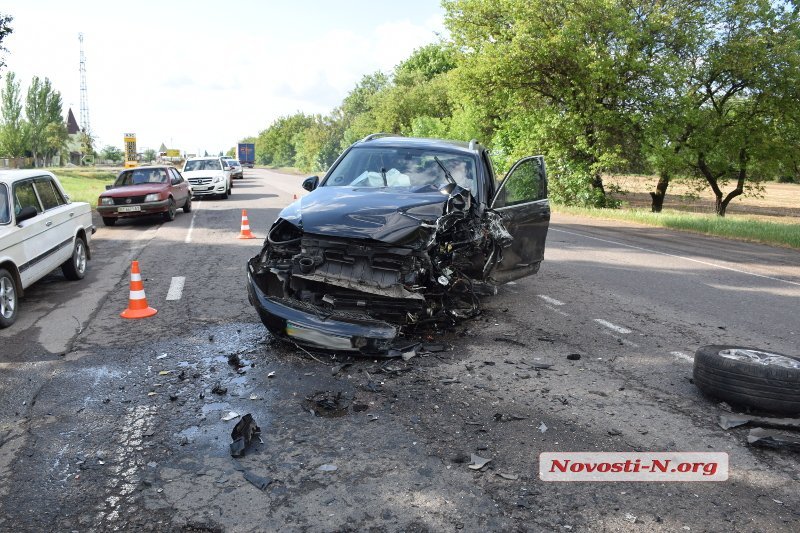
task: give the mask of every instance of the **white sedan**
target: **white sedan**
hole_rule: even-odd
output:
[[[96,231],[92,221],[90,204],[83,202],[71,202],[55,176],[50,172],[35,169],[0,171],[0,328],[9,327],[18,317],[18,302],[24,290],[59,266],[67,279],[78,280],[84,277],[90,253],[91,235]]]

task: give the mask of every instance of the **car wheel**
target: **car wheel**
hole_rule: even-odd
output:
[[[228,199],[230,193],[230,189],[227,189],[225,192],[220,195],[222,199]]]
[[[734,405],[768,412],[795,415],[800,414],[800,355],[790,356],[760,349],[725,345],[710,345],[699,348],[695,355],[693,376],[695,384],[706,394]]]
[[[17,317],[17,306],[18,300],[15,280],[8,270],[4,269],[0,269],[0,328],[4,328],[13,324]]]
[[[168,207],[167,211],[163,213],[163,217],[165,221],[173,221],[175,218],[177,209],[176,204],[173,198],[169,198]]]
[[[70,280],[79,280],[84,278],[87,264],[87,249],[85,241],[82,237],[76,237],[72,257],[64,262],[61,266],[62,271],[66,278]]]
[[[116,224],[117,220],[116,218],[110,217],[102,217],[102,220],[105,226],[113,226]]]
[[[192,209],[192,200],[191,195],[189,195],[186,200],[183,206],[183,209],[184,213],[190,213]]]

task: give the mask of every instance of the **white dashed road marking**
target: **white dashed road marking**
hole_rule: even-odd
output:
[[[564,303],[554,298],[550,297],[549,296],[540,294],[541,295],[537,295],[538,297],[547,302],[553,305],[559,306],[563,306],[565,304]]]
[[[192,216],[188,230],[185,240],[187,244],[192,242],[192,235],[196,217],[199,210],[199,206],[195,206],[193,213],[192,211]]]
[[[560,310],[553,306],[549,305],[545,305],[545,307],[546,307],[558,314],[562,315],[562,316],[566,317],[570,316],[569,314]]]
[[[692,363],[694,362],[694,357],[683,352],[678,351],[674,351],[670,353],[672,355],[679,359]]]
[[[171,283],[168,292],[166,299],[168,301],[180,300],[181,298],[185,282],[186,277],[172,277]]]
[[[594,321],[612,330],[622,334],[626,334],[631,333],[631,330],[621,326],[618,326],[612,323],[602,319],[594,319]]]

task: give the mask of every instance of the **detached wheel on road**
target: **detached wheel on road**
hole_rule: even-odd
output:
[[[4,269],[0,269],[0,328],[8,327],[14,323],[17,317],[17,308],[18,300],[16,284],[14,279],[8,270]]]
[[[761,349],[726,345],[707,345],[697,350],[695,357],[693,374],[695,383],[704,393],[734,405],[774,413],[794,415],[800,414],[800,356],[781,354]]]
[[[190,213],[192,209],[192,200],[191,195],[189,195],[186,200],[183,206],[183,212],[186,213]]]
[[[116,218],[110,217],[102,217],[102,220],[105,226],[113,226],[116,224],[117,220]]]
[[[176,204],[173,198],[169,198],[168,207],[167,211],[163,213],[163,217],[165,221],[169,222],[174,220],[176,216],[177,209]]]
[[[87,262],[87,249],[85,241],[82,237],[76,237],[72,255],[71,258],[64,262],[61,266],[62,271],[66,278],[73,281],[82,279],[85,277]]]

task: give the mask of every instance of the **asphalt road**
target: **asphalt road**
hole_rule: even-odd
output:
[[[97,231],[87,279],[72,283],[56,272],[26,292],[18,324],[0,333],[0,530],[307,531],[356,530],[426,530],[797,531],[800,526],[800,471],[796,454],[748,448],[745,428],[723,431],[715,422],[722,410],[690,383],[693,352],[704,343],[748,344],[797,354],[800,334],[800,256],[799,252],[637,226],[554,215],[541,273],[502,288],[497,296],[484,300],[485,314],[449,330],[429,333],[449,350],[406,361],[338,358],[306,353],[271,339],[246,300],[244,264],[259,249],[266,230],[281,208],[302,192],[301,177],[247,169],[228,200],[203,200],[170,223],[147,219]],[[716,483],[548,483],[538,480],[538,453],[570,450],[609,451],[726,451],[730,457],[730,480]],[[262,430],[261,441],[241,460],[232,459],[227,450],[234,421],[221,420],[228,412],[251,413]],[[118,318],[127,303],[129,267],[132,259],[140,261],[148,302],[160,312],[150,319],[131,321]],[[351,407],[343,417],[314,417],[305,398],[320,391],[338,392]],[[247,209],[255,240],[237,240],[242,209]],[[471,454],[493,459],[486,471],[472,471],[463,460]],[[238,371],[227,360],[234,353],[245,363]],[[227,393],[213,394],[217,382]]]

